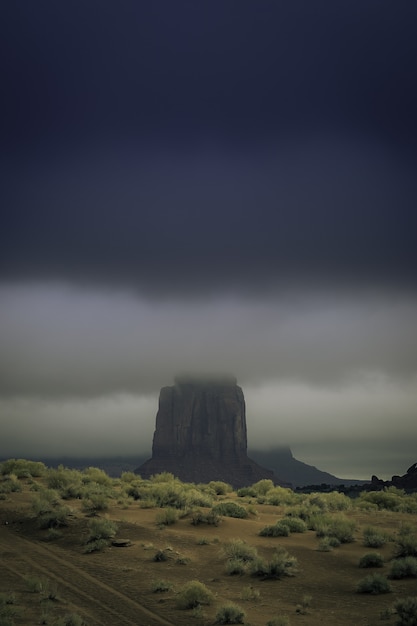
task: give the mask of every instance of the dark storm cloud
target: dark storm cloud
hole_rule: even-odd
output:
[[[417,184],[415,179],[417,131],[414,112],[417,108],[415,5],[410,3],[395,8],[388,2],[337,3],[321,2],[240,2],[73,3],[25,2],[3,5],[4,127],[3,197],[6,217],[1,250],[1,268],[3,279],[46,278],[131,285],[151,293],[265,287],[292,280],[313,281],[412,283],[416,269],[415,229],[416,225]]]
[[[250,446],[291,445],[300,458],[335,474],[367,478],[373,471],[386,478],[414,463],[415,439],[416,376],[417,168],[417,4],[385,1],[264,0],[115,2],[74,0],[70,2],[20,0],[0,3],[0,58],[3,95],[0,156],[2,225],[0,241],[0,415],[1,423],[0,456],[133,454],[150,450],[159,388],[181,373],[231,372],[245,391]]]
[[[42,163],[20,172],[19,184],[11,185],[8,206],[7,236],[2,247],[2,269],[4,279],[42,278],[74,280],[78,282],[127,285],[149,292],[199,292],[238,289],[272,288],[289,281],[393,284],[399,286],[413,284],[416,268],[415,232],[417,224],[417,180],[408,163],[386,153],[380,146],[343,137],[323,136],[297,140],[274,151],[255,154],[222,152],[168,153],[136,157],[124,162],[107,155],[95,155],[75,160],[68,158],[51,163]]]

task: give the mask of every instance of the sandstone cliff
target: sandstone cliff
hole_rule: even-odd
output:
[[[202,379],[187,377],[175,378],[175,385],[161,389],[152,450],[152,458],[135,470],[144,478],[167,470],[186,482],[208,482],[212,480],[220,480],[230,483],[236,488],[249,485],[263,478],[269,478],[281,484],[271,471],[261,467],[247,456],[247,437],[245,404],[243,392],[233,377]]]

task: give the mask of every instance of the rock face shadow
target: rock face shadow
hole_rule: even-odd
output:
[[[271,471],[260,466],[247,456],[247,435],[245,402],[243,392],[234,377],[208,378],[177,377],[173,386],[163,387],[160,392],[152,450],[152,457],[136,470],[144,479],[161,472],[170,472],[185,482],[208,482],[212,480],[220,480],[231,484],[235,489],[246,486],[265,478],[273,480],[277,484],[283,484]]]

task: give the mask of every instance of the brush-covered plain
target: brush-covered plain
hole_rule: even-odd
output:
[[[236,491],[220,480],[205,484],[185,484],[167,472],[146,480],[128,471],[115,480],[96,467],[78,471],[63,467],[49,468],[42,463],[21,459],[11,459],[0,464],[0,626],[43,624],[54,626],[110,625],[161,626],[208,626],[214,624],[246,624],[250,626],[341,626],[381,624],[404,626],[417,623],[417,496],[394,488],[365,492],[352,499],[340,492],[299,494],[264,480]]]

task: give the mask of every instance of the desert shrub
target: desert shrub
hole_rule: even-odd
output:
[[[207,507],[211,507],[213,503],[213,497],[211,492],[207,493],[198,489],[188,486],[187,485],[185,495],[185,507],[192,507],[196,506]]]
[[[114,481],[109,477],[104,470],[96,467],[87,467],[82,473],[82,482],[87,483],[85,484],[91,483],[95,483],[99,485],[110,487]]]
[[[304,520],[298,517],[288,516],[281,520],[281,522],[289,527],[290,532],[299,533],[304,533],[307,529],[307,525]]]
[[[354,533],[356,526],[356,521],[350,520],[342,515],[331,517],[325,517],[322,522],[318,522],[315,529],[317,537],[323,537],[328,536],[337,538],[342,543],[349,543],[354,541]]]
[[[81,480],[81,475],[79,471],[66,468],[61,465],[56,468],[52,468],[48,469],[47,474],[47,484],[49,488],[60,490],[66,488],[72,483],[79,483]]]
[[[401,504],[404,493],[402,490],[396,490],[394,487],[394,491],[390,488],[385,488],[381,491],[361,492],[359,501],[364,501],[372,503],[377,505],[379,509],[384,509],[394,511],[396,511]]]
[[[83,551],[85,554],[102,551],[109,545],[109,541],[105,539],[95,539],[97,540],[92,540],[87,543],[84,547]]]
[[[215,623],[220,624],[244,624],[245,619],[246,615],[244,611],[237,604],[233,603],[227,603],[218,609],[215,619]]]
[[[256,496],[262,495],[266,495],[270,490],[274,488],[274,484],[272,480],[270,479],[262,479],[257,482],[251,485],[251,489],[252,489]]]
[[[120,480],[125,483],[128,483],[138,479],[138,475],[131,471],[125,471],[121,473]]]
[[[389,578],[393,579],[412,578],[417,578],[417,558],[411,556],[407,556],[407,557],[396,559],[392,561],[389,574]]]
[[[234,539],[225,544],[222,549],[221,553],[229,559],[237,559],[246,562],[255,560],[258,556],[257,551],[255,547],[248,544],[243,540],[239,539]]]
[[[356,588],[357,593],[365,593],[374,595],[383,594],[391,592],[391,587],[386,577],[380,574],[375,573],[367,576],[359,581]]]
[[[0,474],[3,475],[14,474],[17,478],[40,477],[46,473],[46,467],[44,463],[22,459],[9,459],[0,464]]]
[[[386,535],[378,530],[369,526],[364,529],[363,534],[363,542],[366,547],[378,548],[383,546],[387,541],[388,539]]]
[[[394,552],[394,556],[398,558],[410,556],[417,557],[417,537],[414,533],[412,527],[404,526],[399,532],[395,542]]]
[[[241,592],[240,595],[241,599],[247,601],[256,601],[260,599],[261,595],[259,590],[250,585],[244,587]]]
[[[325,552],[331,551],[334,548],[340,546],[340,540],[335,537],[328,536],[324,536],[319,542],[317,550]]]
[[[233,502],[222,502],[213,507],[213,512],[216,514],[228,517],[239,518],[244,519],[248,517],[247,509]]]
[[[282,521],[279,521],[275,524],[266,526],[259,531],[259,535],[262,536],[274,537],[285,536],[283,537],[289,536],[290,532],[288,525]]]
[[[415,626],[417,623],[417,596],[412,597],[408,597],[404,599],[397,601],[394,606],[394,609],[399,619],[396,623],[396,626]]]
[[[266,492],[266,503],[275,506],[286,505],[290,505],[298,501],[298,496],[291,489],[285,488],[278,486],[276,486]]]
[[[107,511],[109,505],[108,502],[108,497],[102,493],[94,493],[85,496],[82,500],[81,508],[84,513],[89,516],[97,515],[100,511],[101,512]]]
[[[172,473],[168,472],[161,472],[150,477],[150,481],[153,483],[163,483],[176,482],[180,482]]]
[[[250,568],[251,574],[264,580],[267,579],[279,579],[285,576],[291,576],[296,573],[297,559],[289,554],[284,548],[281,548],[276,550],[271,560],[267,561],[261,558],[258,558],[251,562]]]
[[[88,527],[89,535],[88,533],[87,543],[97,540],[106,540],[110,539],[116,535],[117,529],[117,524],[110,520],[102,518],[93,518],[88,522]]]
[[[290,621],[288,617],[286,616],[276,616],[270,620],[269,619],[265,626],[290,626]]]
[[[155,593],[162,593],[170,591],[172,589],[172,585],[170,582],[163,580],[158,580],[153,582],[152,587],[152,592]]]
[[[233,491],[232,486],[229,484],[225,482],[221,481],[210,481],[208,484],[209,488],[217,495],[224,495]]]
[[[32,511],[36,517],[38,526],[41,529],[50,529],[68,526],[68,518],[71,513],[70,507],[59,505],[59,495],[53,490],[44,490],[40,495],[33,498],[32,501]]]
[[[381,554],[377,552],[373,552],[371,553],[367,553],[360,558],[359,563],[359,567],[361,568],[382,567],[384,564],[384,560]]]
[[[179,592],[177,598],[177,607],[181,609],[192,609],[202,605],[210,605],[214,597],[212,592],[204,584],[197,580],[192,580],[184,585]]]
[[[198,509],[191,512],[191,524],[196,525],[204,524],[218,526],[220,522],[220,518],[218,514],[211,510],[206,513]]]
[[[247,562],[237,558],[230,558],[226,563],[225,570],[226,574],[233,576],[239,576],[244,575],[247,571]]]
[[[256,497],[256,491],[251,487],[242,487],[244,488],[239,488],[237,491],[237,496],[240,497]]]
[[[22,492],[22,487],[18,480],[17,476],[13,474],[9,474],[2,477],[0,484],[0,494],[4,495],[15,492]]]
[[[173,508],[167,508],[157,513],[155,519],[156,524],[160,526],[166,526],[175,524],[179,518],[178,510]]]

